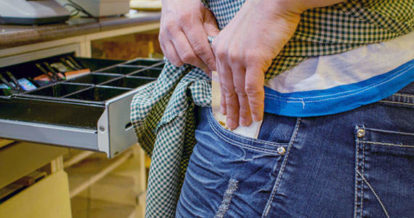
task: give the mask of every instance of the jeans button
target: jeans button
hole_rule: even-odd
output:
[[[284,155],[286,151],[284,147],[278,147],[277,149],[277,153],[280,155]]]
[[[365,129],[359,128],[357,131],[357,137],[360,138],[361,138],[365,136]]]

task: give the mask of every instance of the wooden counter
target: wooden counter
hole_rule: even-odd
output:
[[[104,18],[100,19],[88,18],[72,18],[67,23],[61,24],[35,25],[0,25],[0,49],[8,48],[30,44],[35,43],[48,41],[89,34],[130,27],[151,23],[158,23],[160,19],[160,12],[138,12],[134,13],[131,13],[121,17]]]

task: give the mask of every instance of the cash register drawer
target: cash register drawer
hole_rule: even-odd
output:
[[[130,121],[130,104],[139,87],[155,80],[163,68],[163,61],[158,59],[137,59],[125,62],[105,60],[77,58],[76,60],[92,70],[91,73],[70,79],[56,82],[30,91],[10,94],[0,94],[0,137],[19,140],[98,151],[107,153],[108,157],[112,157],[126,149],[137,142],[136,135]],[[0,69],[2,73],[11,67]]]

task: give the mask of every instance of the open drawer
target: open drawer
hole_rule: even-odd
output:
[[[137,142],[136,136],[130,121],[130,104],[139,87],[155,80],[161,72],[164,61],[156,59],[137,59],[125,62],[92,59],[76,58],[80,63],[90,68],[92,72],[71,79],[55,82],[30,91],[6,94],[0,94],[0,137],[76,148],[104,152],[111,158]]]

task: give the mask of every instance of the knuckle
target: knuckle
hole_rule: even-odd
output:
[[[227,53],[224,49],[217,49],[216,54],[217,57],[221,59],[224,59],[226,57]]]
[[[182,55],[182,60],[186,63],[194,63],[195,59],[195,57],[193,53],[189,52],[183,52]]]
[[[240,97],[244,97],[248,95],[246,93],[244,87],[235,87],[235,93]]]
[[[176,23],[171,21],[167,22],[166,21],[164,28],[161,29],[163,30],[159,30],[164,33],[164,32],[168,34],[172,34],[175,33],[178,28],[177,27]]]
[[[192,42],[192,46],[194,50],[194,52],[198,55],[203,56],[207,54],[206,51],[206,47],[204,46],[203,45],[201,42],[194,42],[193,44]]]
[[[240,110],[240,114],[243,115],[249,115],[250,113],[250,111],[248,105],[240,105],[240,109],[238,110]]]
[[[175,66],[179,66],[178,67],[182,65],[182,63],[180,61],[173,59],[169,61]]]
[[[190,25],[189,20],[192,16],[191,12],[185,11],[187,12],[184,12],[179,16],[177,20],[180,24],[180,25],[184,27],[188,27]]]
[[[239,116],[235,113],[239,111],[238,106],[238,105],[237,101],[229,101],[231,102],[227,102],[226,105],[226,106],[230,113],[228,113],[228,116],[232,116],[234,117]]]
[[[226,99],[234,99],[232,98],[236,97],[236,93],[233,89],[225,88],[223,86],[224,95]]]
[[[234,63],[237,62],[238,62],[242,59],[240,53],[232,52],[230,52],[228,56],[230,61]]]
[[[248,96],[261,96],[263,92],[263,88],[259,87],[257,84],[251,83],[247,83],[245,88],[245,92],[246,92]]]
[[[259,52],[253,51],[249,51],[251,52],[247,52],[246,56],[246,60],[248,60],[250,62],[254,63],[260,60],[261,60],[261,58],[259,54],[257,53]]]

